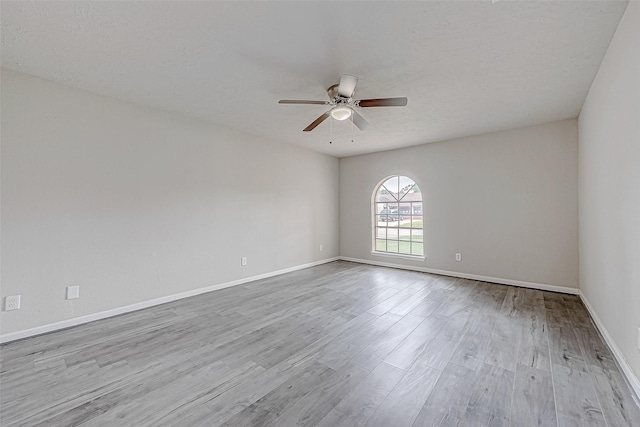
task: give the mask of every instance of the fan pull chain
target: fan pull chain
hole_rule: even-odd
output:
[[[353,118],[352,116],[351,123],[351,139],[350,137],[352,144],[354,141],[354,136],[353,138],[354,132],[354,128],[355,124],[354,123]]]
[[[333,121],[331,117],[329,118],[330,124],[330,136],[329,140],[330,138],[329,144],[332,144],[332,138],[333,140],[332,133]]]

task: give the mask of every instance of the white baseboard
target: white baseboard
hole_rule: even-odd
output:
[[[326,259],[296,266],[271,272],[223,283],[166,296],[126,306],[61,321],[25,330],[0,335],[0,344],[50,332],[126,313],[150,307],[185,298],[250,282],[275,276],[335,261],[340,258],[334,257]]]
[[[381,266],[408,270],[435,274],[481,281],[515,286],[540,290],[576,295],[579,295],[579,289],[575,288],[561,286],[522,281],[510,279],[499,278],[459,272],[455,272],[443,270],[398,264],[361,259],[340,256],[339,259],[352,262]]]
[[[587,309],[600,333],[604,339],[609,348],[612,352],[628,383],[634,392],[635,393],[636,401],[640,405],[640,381],[636,375],[604,325],[598,316],[594,308],[582,292],[581,291],[580,297]]]

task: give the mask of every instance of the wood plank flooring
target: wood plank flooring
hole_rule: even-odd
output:
[[[194,297],[0,346],[0,424],[4,426],[390,426],[640,426],[640,411],[613,358],[577,297],[514,287],[339,261]]]

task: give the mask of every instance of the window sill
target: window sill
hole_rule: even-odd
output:
[[[411,255],[403,254],[389,253],[385,252],[371,251],[372,256],[373,255],[392,258],[408,259],[409,260],[422,261],[426,260],[426,256]]]

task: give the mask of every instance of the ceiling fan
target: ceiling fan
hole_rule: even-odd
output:
[[[408,101],[406,97],[353,100],[352,98],[359,77],[343,74],[340,79],[340,83],[330,86],[327,91],[330,101],[296,100],[280,100],[278,104],[304,104],[329,105],[333,107],[315,120],[302,131],[306,132],[311,131],[330,116],[337,120],[345,120],[350,118],[357,127],[361,130],[365,129],[370,125],[354,108],[406,106]]]

